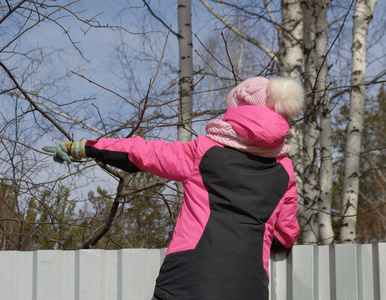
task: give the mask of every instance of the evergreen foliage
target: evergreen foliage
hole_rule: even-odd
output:
[[[30,197],[25,206],[26,210],[21,210],[15,201],[17,197],[11,187],[1,180],[0,187],[0,250],[79,249],[87,238],[94,230],[103,225],[108,215],[113,199],[104,189],[98,187],[96,191],[89,191],[86,201],[71,198],[69,188],[61,185],[54,190],[43,189],[39,197]],[[126,198],[120,206],[119,210],[109,231],[98,243],[97,247],[105,249],[136,248],[162,248],[167,247],[173,231],[175,218],[165,204],[168,200],[161,193],[165,190],[165,186],[158,186],[148,189],[140,189],[144,185],[157,182],[158,178],[149,173],[141,172],[133,175],[127,175],[129,184],[133,190],[133,194]]]

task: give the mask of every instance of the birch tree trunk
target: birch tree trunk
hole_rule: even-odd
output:
[[[281,28],[277,28],[279,40],[278,67],[279,75],[295,78],[301,80],[303,73],[302,69],[303,67],[303,51],[301,42],[303,38],[303,16],[300,2],[296,0],[283,0],[281,5],[282,19]]]
[[[192,124],[191,120],[193,105],[193,59],[192,50],[193,46],[192,39],[191,12],[191,0],[178,0],[178,28],[179,34],[178,38],[179,44],[179,120],[177,138],[179,142],[187,142],[191,140],[192,136]]]
[[[367,45],[366,41],[369,24],[372,18],[377,0],[357,0],[353,19],[352,59],[351,84],[352,85],[348,129],[347,127],[345,156],[344,179],[342,197],[343,220],[340,235],[340,239],[342,243],[356,243],[356,216],[358,203],[359,185],[359,174],[360,170],[359,165],[360,160],[361,138],[363,127],[365,96],[365,85],[359,85],[365,83],[366,73],[366,65]]]
[[[305,63],[304,70],[304,85],[306,96],[306,103],[303,133],[303,200],[305,209],[303,219],[303,244],[308,244],[317,243],[319,234],[319,229],[317,216],[318,200],[318,178],[317,155],[317,147],[319,139],[319,133],[317,121],[318,113],[316,109],[317,105],[316,96],[314,92],[314,86],[316,79],[316,55],[315,36],[316,14],[315,5],[309,1],[302,1],[302,5],[304,25],[304,57]]]
[[[178,33],[179,55],[179,88],[178,92],[179,102],[179,118],[177,128],[177,140],[183,143],[191,141],[192,137],[192,121],[191,121],[193,106],[193,56],[192,51],[193,47],[192,38],[191,13],[191,0],[178,0]],[[183,186],[181,182],[176,182],[179,202],[182,203],[183,199]]]
[[[321,105],[322,109],[320,116],[320,168],[319,181],[320,191],[318,207],[319,209],[318,217],[320,240],[321,244],[331,244],[334,240],[334,232],[332,227],[331,212],[332,199],[333,177],[332,150],[332,126],[330,100],[327,90],[328,86],[328,73],[327,56],[328,46],[327,33],[328,27],[327,20],[327,16],[330,0],[319,1],[316,7],[316,50],[318,75],[315,88],[319,91],[316,96]]]
[[[282,26],[285,30],[278,28],[279,45],[278,62],[278,67],[279,75],[292,77],[302,81],[303,75],[303,46],[301,41],[303,40],[303,15],[301,5],[299,1],[289,0],[283,0],[281,5],[282,21]],[[289,137],[289,143],[292,145],[289,154],[293,162],[297,187],[298,191],[302,191],[303,187],[303,182],[301,174],[303,174],[303,162],[302,153],[303,143],[302,124],[299,122],[293,125],[292,125]],[[270,11],[267,6],[268,13]]]

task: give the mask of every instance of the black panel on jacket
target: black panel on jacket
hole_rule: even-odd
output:
[[[111,151],[105,150],[100,150],[93,147],[85,147],[86,156],[94,158],[99,161],[108,165],[116,167],[128,172],[133,173],[140,171],[140,169],[133,164],[128,157],[128,153],[124,152]]]
[[[199,168],[204,184],[209,194],[209,198],[211,214],[202,236],[195,249],[170,254],[166,257],[157,280],[158,291],[161,299],[168,299],[167,295],[173,296],[169,299],[189,299],[206,300],[210,299],[233,300],[268,300],[268,277],[263,265],[263,260],[262,256],[265,225],[288,188],[289,176],[284,167],[273,158],[265,158],[252,155],[229,148],[224,148],[215,146],[208,150],[202,159]]]
[[[276,236],[274,236],[272,242],[271,246],[271,250],[280,250],[287,249],[284,246],[279,240]]]

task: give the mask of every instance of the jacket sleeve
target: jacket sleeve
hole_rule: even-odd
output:
[[[124,139],[100,139],[99,141],[87,140],[86,145],[86,156],[95,158],[99,161],[129,172],[146,171],[167,179],[178,181],[183,181],[188,178],[193,169],[194,161],[194,156],[196,145],[194,140],[188,143],[175,142],[171,143],[163,141],[146,141],[139,137]]]
[[[299,232],[299,227],[297,219],[296,214],[298,207],[296,184],[294,177],[290,181],[289,186],[284,196],[283,203],[282,207],[278,216],[274,231],[274,239],[273,243],[275,248],[281,248],[281,245],[286,248],[291,248],[295,242]]]

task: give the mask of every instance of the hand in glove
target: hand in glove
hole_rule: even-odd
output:
[[[68,161],[66,162],[71,163],[71,161],[77,161],[87,157],[85,153],[85,140],[81,140],[83,141],[75,142],[63,142],[58,146],[45,146],[42,148],[44,151],[52,153],[54,156],[54,160],[58,162],[63,163],[63,161]]]

